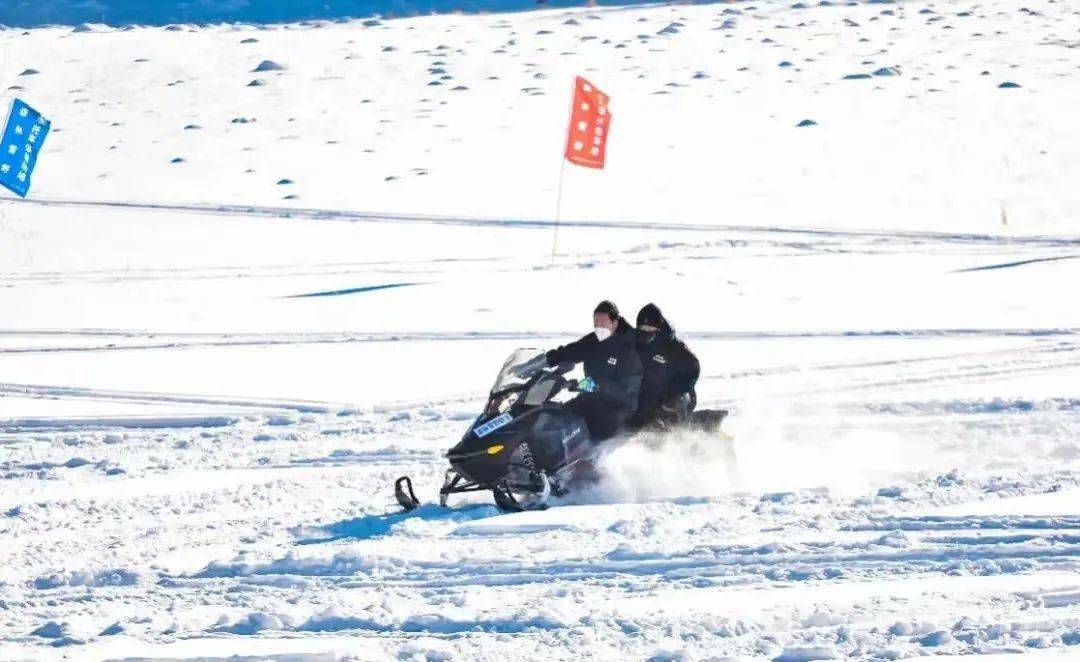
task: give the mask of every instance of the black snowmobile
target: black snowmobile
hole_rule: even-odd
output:
[[[486,406],[459,443],[445,454],[450,463],[440,492],[440,505],[446,506],[450,494],[491,490],[499,508],[511,512],[546,508],[549,497],[566,495],[579,464],[593,455],[594,446],[583,418],[554,399],[574,382],[564,376],[575,367],[571,364],[539,369],[522,376],[516,370],[542,353],[534,349],[518,349],[505,361],[492,389]],[[401,476],[395,483],[395,497],[404,510],[412,510],[420,506],[408,476]],[[717,430],[727,411],[711,411],[696,419],[695,427]]]

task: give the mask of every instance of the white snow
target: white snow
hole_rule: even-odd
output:
[[[769,659],[895,659],[928,655],[1063,661],[1080,653],[1080,309],[1071,302],[1080,275],[1076,57],[1078,13],[1064,2],[975,4],[769,2],[588,8],[305,24],[0,29],[0,88],[42,109],[54,122],[28,202],[0,198],[0,659]],[[603,480],[542,512],[501,515],[486,494],[399,514],[390,491],[394,477],[410,474],[424,500],[434,500],[449,449],[471,423],[502,360],[516,347],[550,347],[589,331],[592,307],[612,297],[630,318],[643,303],[657,301],[702,360],[701,405],[731,409],[727,440],[700,435],[614,449],[597,464]],[[614,123],[604,172],[568,168],[557,259],[551,259],[556,182],[572,75],[583,74],[612,96]]]

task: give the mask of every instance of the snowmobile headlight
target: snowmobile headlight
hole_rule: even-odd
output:
[[[493,456],[498,454],[504,449],[504,445],[492,445],[487,450],[487,454]]]

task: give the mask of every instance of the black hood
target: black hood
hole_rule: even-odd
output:
[[[656,336],[670,336],[674,334],[674,330],[659,308],[654,303],[649,303],[642,307],[637,316],[637,326],[639,327],[644,324],[657,327],[659,330]]]

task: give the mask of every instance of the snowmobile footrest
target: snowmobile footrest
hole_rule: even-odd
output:
[[[398,502],[405,511],[411,511],[422,505],[415,495],[411,480],[408,476],[401,476],[395,482],[395,496]]]

